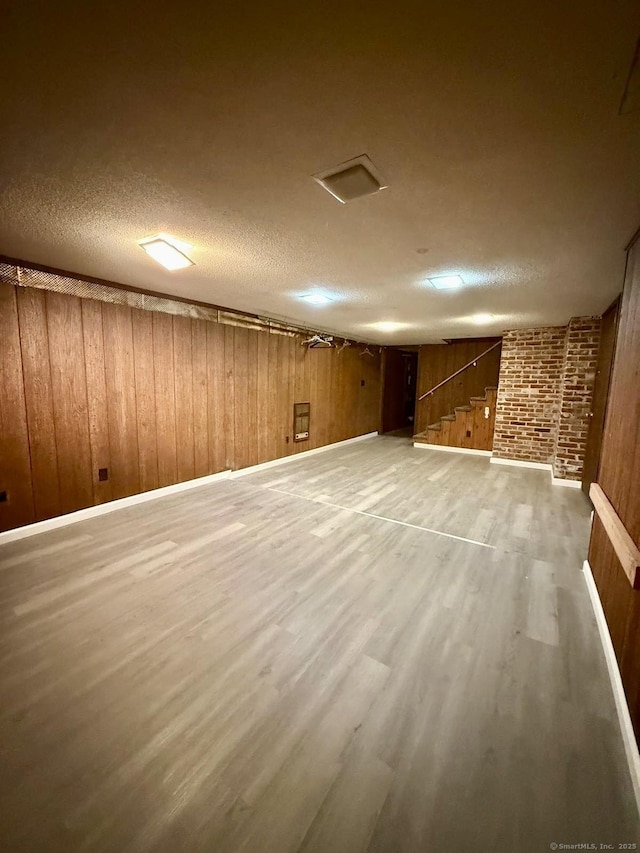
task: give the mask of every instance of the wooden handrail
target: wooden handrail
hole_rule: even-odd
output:
[[[640,588],[640,551],[633,540],[605,493],[599,484],[594,482],[590,486],[589,495],[606,533],[631,585],[635,589]]]
[[[495,343],[490,347],[472,360],[428,391],[418,397],[418,401],[422,400],[433,393],[452,379],[461,373],[491,351],[502,344],[502,340]]]

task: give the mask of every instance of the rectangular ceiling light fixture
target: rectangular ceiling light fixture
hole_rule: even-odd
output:
[[[143,241],[139,245],[155,260],[167,269],[171,271],[188,267],[195,264],[192,260],[163,237],[154,237]]]
[[[458,275],[448,275],[446,276],[442,276],[431,278],[428,280],[435,289],[454,289],[462,286],[463,282],[462,278]]]
[[[340,202],[344,204],[363,197],[375,194],[387,186],[369,157],[365,154],[312,176],[321,186]]]

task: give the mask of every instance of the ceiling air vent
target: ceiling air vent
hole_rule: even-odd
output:
[[[375,194],[386,187],[386,184],[367,155],[361,155],[338,166],[312,176],[319,184],[340,202],[344,204],[359,198]]]

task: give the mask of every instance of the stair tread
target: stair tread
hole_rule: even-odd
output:
[[[428,425],[427,429],[430,430],[438,430],[438,432],[441,428],[440,422]]]
[[[449,414],[441,417],[441,421],[455,421],[455,414]]]
[[[455,407],[455,411],[465,412],[469,412],[472,411],[472,407],[469,405],[462,405],[464,406],[459,406]]]

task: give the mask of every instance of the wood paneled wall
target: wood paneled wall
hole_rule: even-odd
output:
[[[380,357],[361,357],[359,348],[306,350],[299,337],[291,337],[8,284],[0,284],[0,488],[8,498],[0,503],[0,529],[4,530],[89,506],[231,468],[237,469],[373,431],[379,427]],[[311,401],[311,439],[298,443],[293,442],[293,403]],[[108,481],[97,479],[100,468],[108,468]]]
[[[636,240],[629,252],[626,277],[620,307],[614,357],[597,480],[636,545],[640,544],[640,399],[640,252],[640,241]],[[640,590],[633,590],[618,560],[601,522],[595,514],[589,549],[589,561],[603,606],[617,658],[637,738],[640,738]]]
[[[429,397],[416,403],[415,420],[415,433],[423,432],[429,425],[438,421],[441,416],[452,413],[456,406],[468,405],[471,396],[484,396],[484,387],[497,387],[500,368],[500,347],[497,348],[478,361],[476,367],[470,367],[445,385]],[[417,397],[429,390],[497,342],[501,338],[485,338],[454,341],[449,344],[420,346],[419,354],[417,390]]]

